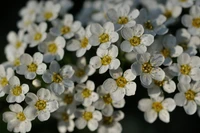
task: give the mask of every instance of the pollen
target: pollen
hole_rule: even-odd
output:
[[[166,10],[164,14],[163,15],[168,19],[172,17],[172,12],[170,10]]]
[[[129,22],[128,17],[122,16],[123,17],[119,17],[117,23],[120,24],[127,24]]]
[[[49,53],[54,54],[57,52],[58,48],[56,44],[54,43],[52,43],[48,45],[48,51]]]
[[[21,47],[22,45],[23,44],[19,41],[18,40],[16,44],[15,45],[15,46],[17,49]]]
[[[164,84],[165,80],[160,81],[156,80],[154,80],[154,84],[160,87],[162,87]]]
[[[194,91],[190,90],[189,89],[186,93],[185,91],[185,96],[187,100],[194,100],[196,93]]]
[[[51,19],[53,17],[53,13],[51,12],[45,12],[44,14],[44,18],[47,20]]]
[[[178,0],[181,2],[185,2],[189,0],[187,0]]]
[[[191,69],[190,65],[186,64],[185,65],[181,65],[181,66],[180,70],[181,74],[185,75],[189,75],[191,70]]]
[[[73,95],[67,94],[66,94],[63,100],[66,104],[71,104],[73,101]]]
[[[99,38],[100,43],[105,43],[109,41],[109,35],[106,33],[104,33],[100,35]]]
[[[16,58],[13,63],[14,66],[19,66],[20,64],[20,59],[18,58]]]
[[[85,75],[85,71],[81,69],[78,69],[75,73],[75,74],[77,77],[81,77]]]
[[[144,27],[149,30],[153,30],[153,25],[152,25],[150,20],[148,20],[148,21],[144,23]]]
[[[192,22],[192,25],[197,28],[200,28],[200,18],[194,18]]]
[[[141,42],[141,41],[140,37],[134,36],[129,40],[131,45],[134,46],[138,46]]]
[[[35,107],[38,108],[36,109],[40,111],[46,109],[47,103],[45,100],[38,100],[35,105]]]
[[[145,73],[150,73],[152,70],[152,66],[149,62],[145,62],[147,63],[142,64],[142,72]]]
[[[84,37],[81,41],[81,46],[82,48],[86,48],[88,44],[89,40],[88,42],[88,38]]]
[[[66,26],[63,26],[60,31],[62,31],[60,32],[64,35],[70,32],[71,28],[70,30],[70,27]]]
[[[41,40],[42,36],[42,34],[40,33],[36,33],[34,36],[34,40],[37,41]]]
[[[12,90],[12,92],[14,96],[18,96],[22,93],[22,89],[21,86],[15,86]]]
[[[120,77],[116,79],[117,86],[121,88],[124,88],[126,86],[127,82],[127,81],[124,77]]]
[[[52,78],[53,82],[58,83],[60,83],[64,80],[63,79],[60,74],[56,73],[54,73]]]
[[[155,102],[152,104],[152,108],[157,112],[160,112],[163,108],[162,104],[159,102]]]
[[[8,81],[6,77],[2,77],[4,78],[1,78],[0,83],[2,87],[6,87],[4,86],[8,85]]]
[[[63,121],[67,122],[69,119],[69,115],[67,113],[63,113],[62,116]]]
[[[106,117],[108,116],[103,116],[103,124],[106,125],[111,125],[113,122],[113,117],[112,116]]]
[[[162,54],[165,58],[170,56],[170,50],[165,48],[163,48],[161,52]]]
[[[101,57],[101,61],[102,65],[109,65],[110,64],[112,60],[110,56],[107,55],[105,56],[102,58]]]
[[[31,63],[31,64],[27,66],[27,70],[30,72],[36,72],[37,68],[38,68],[37,64],[33,63]]]
[[[93,116],[92,112],[84,112],[83,114],[83,118],[87,121],[91,120],[93,117]]]
[[[111,94],[107,94],[103,96],[103,99],[106,104],[111,104],[112,103],[112,99],[110,95]]]
[[[91,90],[90,90],[86,88],[84,90],[83,88],[82,95],[85,99],[86,98],[90,97],[91,93],[92,93]]]
[[[26,117],[24,113],[22,112],[17,113],[17,116],[16,116],[19,121],[25,121],[26,119]]]

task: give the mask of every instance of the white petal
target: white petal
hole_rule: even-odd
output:
[[[75,123],[76,127],[79,129],[84,129],[86,127],[87,123],[83,118],[80,118],[76,120]]]
[[[27,104],[32,105],[33,105],[38,101],[38,97],[33,93],[27,93],[25,100]]]
[[[131,42],[125,41],[123,41],[120,46],[121,50],[125,52],[129,52],[128,53],[132,51],[133,50],[133,46],[129,43]]]
[[[141,111],[145,112],[152,108],[152,100],[150,99],[144,98],[146,99],[141,99],[138,103],[138,107]]]
[[[116,81],[111,78],[110,78],[106,80],[105,80],[103,84],[103,89],[104,87],[107,92],[112,92],[116,91],[117,87]]]
[[[186,53],[184,53],[180,55],[177,60],[178,64],[182,65],[183,64],[189,64],[191,60],[190,56]]]
[[[146,85],[150,85],[152,83],[152,79],[150,74],[144,74],[140,75],[140,80],[142,83],[142,84]]]
[[[175,101],[177,106],[184,106],[185,105],[187,101],[185,97],[184,93],[177,93],[174,98]]]
[[[42,54],[38,52],[34,54],[33,57],[33,61],[37,64],[38,64],[42,63],[43,59],[43,54]]]
[[[109,66],[108,65],[104,65],[102,66],[101,66],[99,70],[99,74],[102,74],[106,72],[109,68]]]
[[[101,67],[101,59],[97,56],[93,57],[90,59],[90,65],[96,69]]]
[[[193,101],[188,101],[188,102],[184,107],[185,112],[189,115],[193,115],[197,110],[197,106],[195,102]]]
[[[157,112],[156,112],[152,109],[148,111],[147,110],[144,114],[144,117],[147,122],[152,123],[156,120],[158,116]]]
[[[136,83],[134,82],[128,82],[125,87],[126,91],[126,96],[130,96],[135,95],[136,87]]]
[[[146,46],[150,46],[154,41],[154,37],[152,35],[148,34],[145,34],[141,36],[141,44],[142,44]]]
[[[28,54],[23,54],[20,58],[20,60],[21,64],[28,65],[32,63],[33,62],[33,58]]]
[[[151,62],[152,66],[159,67],[157,66],[161,66],[164,61],[164,59],[163,55],[159,54],[154,54],[152,58],[150,60],[150,64]]]
[[[112,93],[111,94],[111,98],[115,101],[117,102],[118,101],[122,100],[124,98],[125,94],[125,89],[118,88],[117,90]]]
[[[133,74],[131,69],[129,69],[125,71],[123,75],[124,77],[127,81],[131,81],[135,79],[136,77],[137,76]]]
[[[97,120],[98,121],[100,121],[102,119],[102,115],[101,112],[97,111],[94,111],[93,114],[93,118]]]
[[[132,30],[129,28],[128,27],[124,27],[121,32],[122,37],[127,40],[128,40],[133,37],[133,30]]]
[[[116,79],[121,76],[122,76],[122,72],[123,74],[122,69],[120,66],[118,69],[114,70],[110,70],[109,72],[112,78]],[[132,72],[131,71],[131,73],[132,73]]]
[[[102,111],[102,114],[105,116],[111,116],[112,115],[114,110],[112,106],[113,105],[107,104],[109,105],[106,105]]]
[[[4,113],[3,114],[3,121],[8,123],[9,122],[13,120],[14,118],[15,120],[16,114],[17,113],[11,112],[6,112]]]
[[[54,61],[52,61],[49,67],[50,71],[53,72],[58,73],[60,69],[60,64],[59,66],[58,62]]]
[[[51,75],[50,71],[46,71],[42,76],[43,81],[46,83],[51,83],[52,81],[52,73]]]
[[[160,68],[154,68],[151,73],[152,78],[156,80],[161,81],[163,80],[165,76],[165,72]]]
[[[41,122],[46,121],[50,118],[50,113],[47,111],[42,111],[38,114],[38,118]]]
[[[171,112],[175,109],[176,105],[175,101],[173,99],[169,98],[165,99],[162,103],[163,107],[170,112]]]
[[[166,123],[169,123],[170,119],[170,118],[169,114],[167,110],[162,110],[159,112],[159,116],[160,120],[161,120]]]
[[[39,90],[38,89],[37,95],[39,99],[44,100],[49,100],[51,96],[51,94],[49,90],[42,88]]]
[[[133,74],[137,76],[141,74],[142,70],[141,69],[141,65],[138,63],[136,62],[131,65],[131,70]]]
[[[161,93],[161,89],[160,88],[156,86],[157,87],[149,88],[148,89],[148,95],[151,97],[158,97]]]
[[[103,33],[103,28],[100,24],[96,23],[92,24],[91,23],[90,29],[93,34],[99,35]]]
[[[120,66],[120,62],[119,59],[113,59],[110,64],[109,69],[116,69]]]
[[[23,107],[22,109],[21,105],[17,104],[11,104],[10,106],[9,104],[9,109],[13,112],[14,112],[18,113],[23,111]]]
[[[95,131],[98,127],[98,122],[95,120],[93,119],[88,122],[88,127],[91,131]]]

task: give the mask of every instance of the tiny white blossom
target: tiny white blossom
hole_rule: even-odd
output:
[[[23,30],[26,31],[27,31],[30,26],[35,23],[35,17],[33,14],[32,16],[26,15],[28,16],[24,16],[21,20],[17,22],[17,26],[18,28]]]
[[[36,16],[39,12],[38,8],[40,5],[37,1],[31,0],[27,2],[26,6],[21,9],[19,13],[19,14],[21,17],[30,16]]]
[[[161,81],[165,78],[165,72],[158,66],[161,66],[162,65],[164,61],[164,57],[160,54],[155,54],[151,55],[148,53],[143,53],[145,54],[138,55],[137,58],[137,62],[133,63],[131,67],[131,69],[134,75],[140,75],[140,81],[145,85],[150,85],[153,81],[152,79],[156,80]]]
[[[105,49],[98,48],[96,54],[98,55],[93,57],[90,60],[90,65],[96,69],[100,68],[99,71],[100,75],[101,74],[105,73],[108,69],[114,69],[114,70],[118,68],[120,66],[120,62],[119,59],[115,58],[118,56],[118,47],[114,45],[111,45],[109,49],[103,50]]]
[[[28,105],[29,110],[31,110],[32,115],[33,115],[37,116],[40,121],[45,121],[49,119],[50,117],[50,113],[51,113],[57,110],[59,106],[57,101],[55,100],[51,100],[51,94],[49,90],[42,88],[37,91],[37,95],[36,95],[33,93],[27,93],[26,98],[25,100]]]
[[[184,8],[188,8],[192,6],[193,5],[195,0],[171,0],[174,5],[180,6]],[[197,1],[198,1],[199,0],[197,0]]]

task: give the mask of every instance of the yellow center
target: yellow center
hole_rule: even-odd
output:
[[[131,45],[134,46],[138,46],[139,45],[141,41],[140,37],[134,36],[129,40]]]
[[[90,90],[86,88],[84,90],[83,88],[82,95],[84,98],[88,98],[91,94],[92,93],[91,90]]]
[[[4,78],[1,78],[0,83],[2,87],[6,87],[4,86],[8,85],[8,81],[6,77],[2,77]]]
[[[172,17],[172,12],[168,10],[167,9],[163,15],[168,19]]]
[[[105,56],[102,58],[101,57],[101,61],[102,65],[106,65],[110,64],[112,60],[110,56],[107,55]]]
[[[185,2],[189,0],[187,0],[178,0],[181,2]]]
[[[67,122],[69,119],[69,115],[67,113],[63,113],[62,116],[63,121]]]
[[[36,33],[34,36],[34,40],[37,41],[41,40],[42,36],[42,34],[40,33]]]
[[[18,96],[22,93],[22,89],[21,86],[15,86],[12,90],[12,92],[14,96]]]
[[[100,35],[99,38],[100,43],[105,43],[109,41],[109,35],[106,33],[104,33]]]
[[[105,125],[109,125],[113,123],[113,117],[111,116],[109,117],[103,116],[103,124]]]
[[[197,28],[200,28],[200,18],[194,18],[192,22],[192,25]]]
[[[150,20],[148,20],[148,21],[144,23],[144,27],[149,30],[153,30],[153,25],[152,25]]]
[[[61,83],[63,80],[63,78],[59,75],[61,74],[55,73],[54,73],[52,78],[53,82],[57,83]]]
[[[75,74],[77,77],[81,77],[85,75],[85,71],[81,69],[80,69],[76,71]]]
[[[187,100],[194,100],[196,93],[194,91],[190,90],[189,89],[186,93],[185,91],[185,96]]]
[[[143,73],[150,73],[152,70],[152,66],[149,62],[145,62],[147,63],[142,64],[142,69]]]
[[[40,111],[46,109],[47,103],[45,100],[38,100],[35,105],[35,107],[38,108],[36,109]]]
[[[119,17],[117,23],[120,24],[127,24],[129,22],[128,17],[122,16],[123,17]]]
[[[15,45],[15,46],[17,49],[21,47],[22,45],[23,44],[19,41],[18,40],[16,44]]]
[[[30,72],[36,72],[37,68],[38,68],[37,64],[33,63],[31,63],[31,64],[27,66],[27,70]]]
[[[84,37],[81,41],[81,46],[82,48],[86,48],[88,44],[89,40],[88,42],[88,38]]]
[[[17,119],[20,121],[25,121],[26,119],[26,117],[23,112],[19,112],[18,114],[17,112]]]
[[[187,64],[183,65],[182,64],[180,70],[181,74],[185,75],[189,75],[191,70],[191,67]]]
[[[49,53],[54,54],[57,52],[58,48],[56,44],[54,43],[52,43],[48,45],[48,51]]]
[[[103,99],[106,104],[111,104],[112,103],[112,99],[110,95],[111,94],[107,94],[103,96]]]
[[[71,104],[73,101],[73,95],[67,94],[66,94],[63,100],[66,104]]]
[[[20,64],[20,59],[18,58],[16,58],[13,63],[14,66],[19,66]]]
[[[92,112],[84,112],[83,114],[83,118],[87,121],[91,120],[93,117],[93,116]]]
[[[160,87],[162,87],[164,84],[165,80],[160,81],[156,80],[154,80],[154,84]]]
[[[181,46],[185,52],[188,48],[187,43],[182,43],[178,45]]]
[[[51,19],[53,17],[53,13],[51,12],[45,12],[44,14],[44,18],[47,20]]]
[[[159,102],[155,102],[152,104],[152,108],[157,112],[160,112],[163,108],[162,104]]]
[[[64,35],[70,32],[71,28],[70,30],[70,27],[66,26],[63,26],[60,30],[63,35]]]
[[[161,52],[162,54],[165,58],[170,56],[170,50],[165,48],[163,48]]]
[[[127,82],[127,81],[124,77],[120,77],[116,79],[117,86],[123,88],[126,86]]]

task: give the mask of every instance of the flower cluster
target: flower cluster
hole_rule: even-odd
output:
[[[136,90],[137,84],[141,84],[147,92],[149,97],[138,100],[138,109],[144,112],[144,118],[147,122],[152,123],[159,117],[160,120],[166,123],[170,122],[170,112],[174,111],[176,106],[183,107],[187,115],[192,115],[197,112],[198,106],[200,106],[200,57],[197,55],[200,47],[200,5],[198,1],[192,0],[148,0],[105,0],[107,1],[99,0],[94,1],[86,0],[80,13],[75,17],[67,11],[73,7],[73,2],[69,0],[65,0],[43,1],[39,2],[31,0],[20,11],[21,20],[17,24],[19,31],[17,32],[11,31],[7,36],[8,44],[5,48],[7,62],[0,64],[0,97],[6,97],[10,111],[3,112],[3,121],[9,124],[7,129],[11,132],[22,133],[30,132],[32,126],[31,122],[36,119],[42,122],[47,121],[52,116],[58,120],[58,129],[59,133],[73,132],[75,127],[81,130],[87,126],[90,131],[96,131],[99,133],[122,133],[122,125],[118,122],[124,118],[124,114],[121,110],[125,105],[125,98],[137,95]],[[170,28],[179,23],[176,29]],[[140,83],[133,81],[137,78],[139,78]],[[27,49],[32,49],[31,53],[27,53]],[[182,12],[183,9],[189,12]],[[168,97],[169,94],[175,97]],[[24,100],[26,104],[21,104]],[[142,7],[140,10],[136,7]]]

